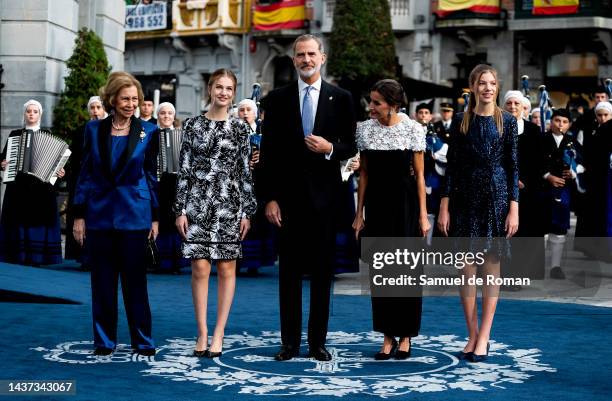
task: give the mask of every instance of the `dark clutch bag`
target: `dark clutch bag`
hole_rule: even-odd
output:
[[[159,252],[155,239],[149,238],[147,242],[146,249],[145,261],[148,271],[157,271],[160,267],[160,259]]]

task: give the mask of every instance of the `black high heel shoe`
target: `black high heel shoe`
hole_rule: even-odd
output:
[[[207,349],[205,350],[198,351],[200,350],[194,350],[193,352],[193,356],[200,358],[205,357],[208,350]]]
[[[215,352],[210,350],[210,348],[208,348],[205,352],[205,356],[210,359],[219,357],[222,355],[222,351]],[[221,346],[222,348],[223,344],[223,342]]]
[[[469,352],[465,352],[461,351],[457,354],[457,358],[460,360],[470,360],[474,354],[473,351]]]
[[[490,347],[490,345],[491,344],[487,343],[486,353],[483,355],[477,355],[479,354],[472,353],[471,358],[471,362],[483,362],[487,360]]]
[[[412,347],[411,346],[411,339],[412,338],[408,337],[409,347],[408,351],[403,351],[398,348],[396,352],[395,353],[395,359],[398,360],[404,360],[408,358],[410,358],[411,354]]]
[[[379,352],[374,355],[374,359],[377,360],[386,360],[390,359],[393,354],[395,353],[398,346],[398,342],[393,337],[392,345],[391,349],[389,353]]]
[[[211,351],[207,349],[207,350],[203,352],[205,352],[205,356],[208,358],[216,358],[221,356],[222,355],[222,351],[216,352]]]
[[[193,356],[200,358],[205,357],[208,349],[209,345],[207,344],[205,349],[204,350],[200,350],[194,349],[193,354]],[[197,344],[196,345],[197,347]]]

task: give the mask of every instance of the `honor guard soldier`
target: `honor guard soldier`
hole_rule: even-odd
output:
[[[454,113],[454,110],[452,104],[443,101],[440,105],[440,110],[442,119],[434,124],[434,130],[437,136],[441,139],[446,143],[448,143],[450,136],[450,127]]]

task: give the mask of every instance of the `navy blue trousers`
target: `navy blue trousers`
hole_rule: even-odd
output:
[[[145,252],[148,234],[149,230],[87,230],[87,251],[89,255],[91,270],[92,304],[94,343],[95,347],[114,349],[117,343],[116,334],[117,329],[118,285],[120,279],[125,308],[129,327],[132,349],[150,349],[155,347],[151,333],[151,316],[148,298],[145,259]]]

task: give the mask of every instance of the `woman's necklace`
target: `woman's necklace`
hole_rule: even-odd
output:
[[[120,127],[116,125],[114,120],[112,120],[112,126],[115,130],[120,131],[124,130],[130,127],[131,123],[131,119],[129,119],[127,125]]]

